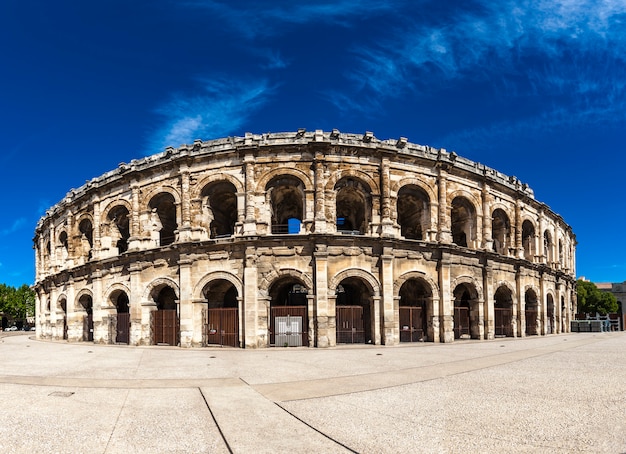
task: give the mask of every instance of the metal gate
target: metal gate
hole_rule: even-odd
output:
[[[130,344],[130,313],[117,313],[116,326],[116,343]]]
[[[537,324],[538,310],[525,310],[526,330],[526,335],[537,335],[538,333]]]
[[[206,334],[207,344],[212,345],[217,345],[239,347],[239,334],[238,330],[239,326],[238,312],[238,308],[210,308],[207,313]]]
[[[495,314],[495,335],[500,336],[513,337],[513,332],[511,324],[512,316],[512,309],[508,308],[498,308],[494,308]]]
[[[307,306],[276,306],[270,308],[270,345],[279,346],[309,346],[308,333],[308,325]]]
[[[410,307],[400,307],[399,310],[400,336],[400,342],[418,342],[423,340],[425,336],[423,314],[422,307]]]
[[[336,342],[345,344],[356,343],[365,343],[365,335],[363,319],[363,306],[336,306],[336,338],[337,336]]]
[[[459,339],[463,336],[470,336],[470,324],[469,307],[464,307],[456,306],[454,309],[454,335],[455,339]]]
[[[179,342],[179,326],[177,312],[176,310],[156,310],[151,312],[151,322],[152,344],[155,345],[169,345],[176,346]]]
[[[89,342],[94,340],[94,331],[93,314],[88,314],[84,317],[83,324],[83,340]]]

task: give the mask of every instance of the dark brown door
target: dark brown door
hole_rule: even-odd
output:
[[[94,332],[93,314],[89,313],[85,316],[84,320],[83,335],[83,339],[86,341],[93,341],[94,337]]]
[[[399,308],[400,336],[400,342],[418,342],[424,339],[425,335],[425,327],[422,308],[420,307],[412,307],[407,306]]]
[[[170,345],[174,346],[178,345],[179,329],[177,311],[175,310],[156,310],[151,313],[153,344],[158,345]]]
[[[116,343],[129,344],[130,340],[130,313],[117,313],[116,330]]]
[[[537,322],[538,310],[525,310],[526,328],[526,335],[537,335],[538,333],[537,326]]]
[[[207,344],[239,347],[239,337],[238,330],[239,324],[237,308],[212,308],[208,310],[207,333]]]
[[[460,339],[464,335],[470,335],[470,324],[469,309],[468,307],[456,306],[454,310],[454,335],[455,339]]]
[[[308,333],[308,325],[307,306],[273,306],[270,311],[270,345],[281,346],[309,346]]]
[[[363,306],[336,306],[336,313],[337,318],[336,325],[336,331],[337,343],[351,344],[352,343],[365,343],[365,336],[363,316]]]
[[[512,309],[508,308],[496,308],[494,309],[495,313],[495,336],[505,336],[509,337],[513,336],[511,323],[512,317]]]

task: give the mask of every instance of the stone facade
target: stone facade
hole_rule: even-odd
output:
[[[125,164],[72,190],[39,221],[34,238],[36,254],[37,337],[139,345],[168,344],[192,347],[219,344],[251,348],[299,345],[326,347],[342,343],[397,344],[401,342],[451,342],[457,339],[492,339],[499,336],[542,335],[567,331],[575,309],[575,237],[570,227],[544,204],[535,200],[531,189],[516,179],[447,151],[409,143],[406,139],[378,140],[372,135],[300,130],[296,132],[231,137],[207,142],[199,141]]]

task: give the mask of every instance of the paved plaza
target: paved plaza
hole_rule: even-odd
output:
[[[303,348],[246,350],[225,348],[184,349],[169,347],[136,347],[36,341],[31,333],[3,335],[0,341],[0,449],[2,453],[300,453],[394,453],[398,452],[449,453],[521,452],[530,453],[626,453],[626,332],[608,333],[584,333],[486,341],[463,341],[450,344],[417,344],[394,346],[349,346],[324,349]]]

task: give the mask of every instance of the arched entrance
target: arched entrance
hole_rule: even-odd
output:
[[[513,337],[513,328],[512,324],[513,310],[512,311],[513,305],[512,293],[509,288],[503,285],[496,290],[494,297],[494,312],[495,318],[494,322],[495,334],[496,337]]]
[[[93,306],[92,297],[87,294],[83,294],[79,299],[79,305],[85,310],[86,314],[83,320],[83,341],[93,342],[94,338],[94,331],[93,310]]]
[[[430,308],[427,303],[432,300],[432,294],[428,285],[421,279],[412,278],[406,281],[401,287],[399,293],[399,316],[400,342],[422,342],[427,340],[429,336],[427,329],[427,322]]]
[[[353,277],[343,279],[336,289],[336,342],[345,344],[374,343],[374,324],[373,317],[374,313],[372,293],[370,289],[363,280]]]
[[[554,301],[552,295],[548,293],[547,298],[547,311],[546,330],[546,334],[552,334],[556,332],[555,330],[557,326],[555,318],[555,310]]]
[[[205,333],[207,345],[215,345],[239,347],[239,324],[238,293],[236,287],[229,281],[225,279],[216,279],[211,281],[204,287],[202,292],[208,304],[208,307],[206,316]]]
[[[116,290],[111,295],[111,303],[116,307],[115,332],[115,338],[114,343],[123,344],[130,344],[130,316],[129,299],[126,293],[121,290]]]
[[[525,293],[525,320],[526,324],[525,335],[539,335],[538,323],[539,313],[537,296],[534,290],[528,289]]]
[[[477,294],[476,290],[473,285],[462,283],[455,288],[453,293],[454,297],[454,339],[476,339],[480,338],[478,305]]]
[[[179,325],[177,297],[174,289],[166,285],[154,288],[151,294],[153,300],[157,306],[157,310],[151,311],[151,323],[152,345],[170,345],[175,346],[179,344],[179,339],[180,329]]]
[[[62,339],[67,341],[68,337],[67,315],[66,309],[67,311],[67,306],[66,299],[64,298],[59,301],[58,307],[62,313],[62,320],[61,318],[62,326]],[[58,336],[58,331],[57,334]]]
[[[308,291],[303,283],[297,279],[292,277],[286,277],[273,284],[269,291],[270,299],[270,345],[275,346],[287,347],[294,346],[309,346],[308,319],[308,302],[307,297]]]

